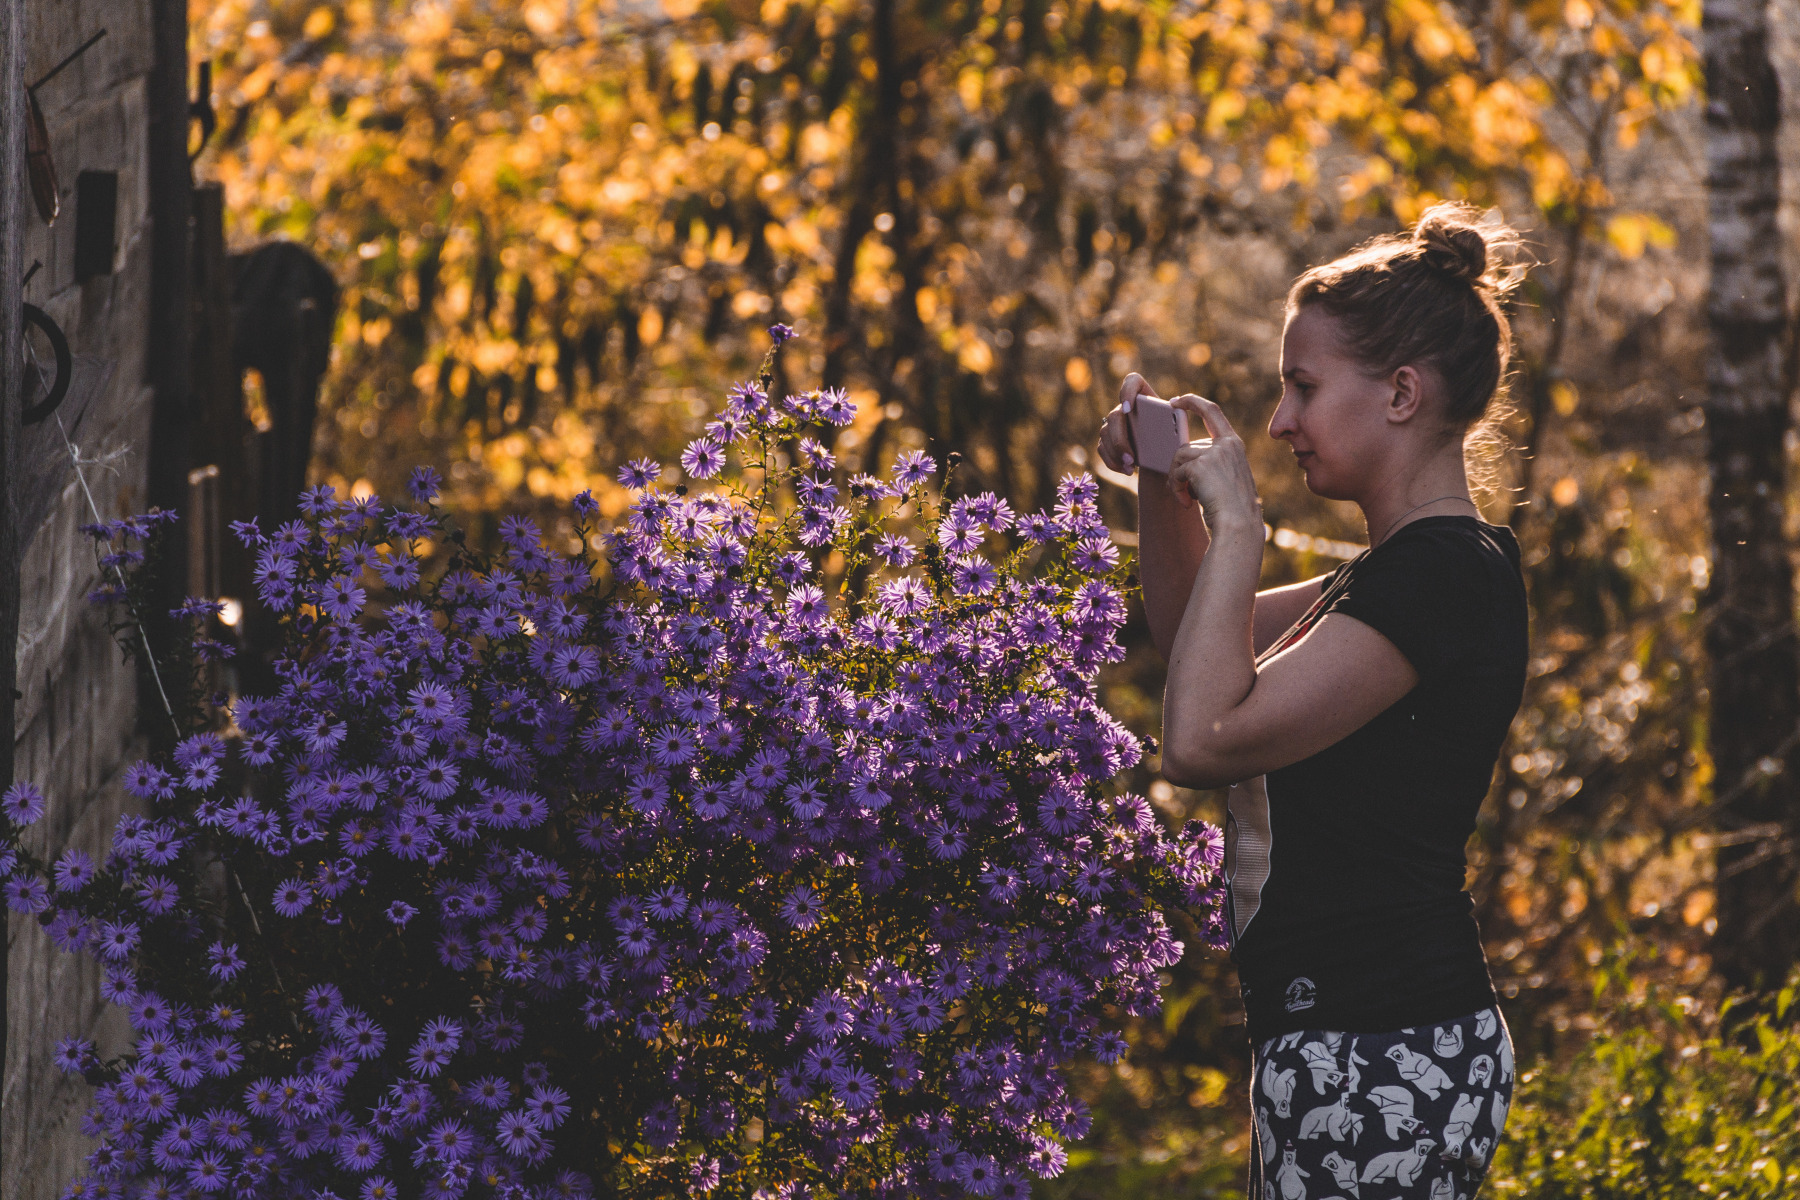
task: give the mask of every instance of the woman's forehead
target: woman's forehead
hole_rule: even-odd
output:
[[[1337,319],[1318,305],[1305,305],[1289,316],[1285,326],[1282,341],[1282,360],[1284,373],[1290,369],[1303,369],[1313,363],[1328,359],[1339,360],[1350,356],[1342,339]]]

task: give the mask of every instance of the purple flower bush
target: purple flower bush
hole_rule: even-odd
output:
[[[662,464],[635,460],[619,476],[637,495],[625,519],[602,532],[591,494],[574,499],[575,535],[605,545],[602,559],[547,549],[529,519],[507,518],[497,557],[471,550],[435,504],[437,472],[416,468],[405,509],[309,490],[298,519],[272,532],[236,527],[257,556],[260,598],[285,624],[277,693],[239,698],[223,730],[194,722],[169,755],[127,771],[146,814],[123,817],[103,863],[75,850],[45,864],[17,844],[46,801],[28,782],[4,795],[6,899],[105,967],[105,996],[128,1012],[136,1045],[114,1061],[66,1038],[57,1059],[98,1086],[84,1128],[98,1143],[69,1197],[536,1198],[623,1195],[1018,1197],[1059,1170],[1090,1122],[1059,1071],[1074,1056],[1119,1057],[1126,1043],[1102,1021],[1158,1007],[1158,972],[1183,954],[1164,913],[1186,906],[1210,945],[1223,945],[1216,827],[1165,830],[1143,798],[1107,787],[1145,748],[1095,701],[1098,668],[1119,658],[1126,574],[1095,507],[1092,477],[1065,477],[1054,510],[1020,515],[991,493],[950,497],[930,456],[903,453],[887,478],[843,474],[810,428],[849,424],[855,408],[839,390],[775,399],[760,382],[738,386],[680,461],[702,488],[661,488]],[[452,549],[442,573],[427,580],[416,552],[427,537]],[[92,529],[106,543],[151,533],[141,516]]]

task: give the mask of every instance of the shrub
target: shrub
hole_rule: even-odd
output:
[[[1144,748],[1094,700],[1098,667],[1119,657],[1125,572],[1094,506],[1092,477],[1065,477],[1054,511],[1017,516],[993,494],[940,498],[930,457],[903,453],[889,478],[839,476],[809,423],[847,424],[856,410],[841,391],[772,398],[767,363],[758,383],[739,386],[681,460],[704,494],[658,487],[662,464],[640,459],[619,476],[638,496],[599,560],[588,555],[598,504],[585,492],[573,502],[578,555],[550,551],[530,521],[509,517],[498,557],[472,550],[435,505],[436,472],[415,469],[409,509],[309,490],[298,521],[236,530],[257,555],[260,596],[285,629],[277,694],[239,698],[224,730],[191,721],[171,753],[127,772],[147,812],[123,818],[103,864],[73,850],[49,865],[17,845],[44,800],[28,783],[7,793],[9,901],[45,921],[59,945],[105,963],[105,996],[128,1012],[137,1040],[118,1059],[65,1039],[58,1059],[98,1085],[86,1129],[100,1140],[71,1196],[168,1195],[338,1198],[716,1193],[1023,1196],[1029,1175],[1054,1176],[1089,1120],[1059,1071],[1072,1056],[1123,1052],[1102,1018],[1158,1006],[1157,971],[1182,955],[1162,913],[1188,903],[1218,945],[1217,828],[1163,829],[1142,797],[1105,788]],[[444,571],[427,581],[416,552],[427,537],[451,548]],[[150,531],[136,518],[93,527],[109,545]],[[213,606],[196,598],[174,614],[198,618]],[[806,465],[776,468],[783,443]]]
[[[1542,1200],[1644,1200],[1694,1196],[1784,1199],[1800,1193],[1800,1034],[1791,1011],[1800,981],[1800,972],[1755,1016],[1724,1032],[1719,1021],[1706,1021],[1691,997],[1669,998],[1652,989],[1631,998],[1629,978],[1621,964],[1612,971],[1616,1000],[1597,1005],[1603,1019],[1594,1036],[1565,1070],[1539,1064],[1522,1072],[1505,1134],[1499,1144],[1486,1188],[1495,1196],[1519,1196]]]

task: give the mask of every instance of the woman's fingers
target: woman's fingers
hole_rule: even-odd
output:
[[[1116,408],[1104,419],[1098,445],[1098,450],[1103,462],[1112,470],[1130,473],[1135,467],[1134,446],[1131,439],[1130,421]]]
[[[1129,372],[1121,383],[1119,408],[1127,414],[1132,412],[1136,397],[1140,395],[1154,397],[1154,393],[1144,378],[1138,372]]]
[[[1221,408],[1213,401],[1192,393],[1184,393],[1170,401],[1171,405],[1200,417],[1203,424],[1212,438],[1219,439],[1238,437]]]
[[[1234,439],[1238,437],[1221,407],[1214,402],[1203,397],[1192,396],[1209,434],[1215,439]]]

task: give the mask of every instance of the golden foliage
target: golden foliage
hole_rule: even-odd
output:
[[[1550,215],[1608,207],[1579,145],[1547,132],[1546,111],[1565,102],[1545,67],[1575,68],[1582,108],[1627,143],[1697,85],[1692,4],[1642,0],[1538,0],[1504,29],[1471,27],[1461,10],[1423,0],[1391,0],[1379,12],[1322,1],[1223,0],[1195,10],[1124,0],[1030,6],[1012,0],[898,5],[882,30],[863,9],[816,2],[614,4],[609,0],[529,3],[199,0],[194,9],[196,53],[214,58],[226,132],[202,164],[226,184],[237,239],[290,236],[319,250],[346,286],[342,334],[329,390],[328,474],[393,483],[409,458],[449,461],[454,504],[487,511],[531,492],[566,499],[632,451],[670,452],[695,426],[686,397],[752,362],[766,343],[758,327],[782,319],[825,339],[827,360],[802,372],[828,383],[878,380],[887,400],[901,379],[951,389],[960,375],[994,386],[998,368],[1085,394],[1072,360],[1104,359],[1091,306],[1123,302],[1110,272],[1135,250],[1180,255],[1171,240],[1197,204],[1281,195],[1301,213],[1321,187],[1347,218],[1386,212],[1405,220],[1442,195],[1488,200],[1515,181]],[[1042,353],[1008,353],[996,316],[1029,295],[1079,314]],[[1624,256],[1665,235],[1648,217],[1612,213],[1604,236]],[[580,424],[591,457],[542,458],[564,416]],[[966,289],[971,267],[1015,302],[1004,310]],[[932,425],[935,398],[910,396],[901,420]],[[1039,488],[1054,447],[1016,484]],[[917,336],[890,329],[896,313],[919,318]],[[1150,184],[1176,167],[1180,195]],[[1169,330],[1173,353],[1192,343],[1191,331]],[[1100,211],[1096,229],[1082,228],[1084,203]],[[1054,425],[1064,403],[1038,412]]]

